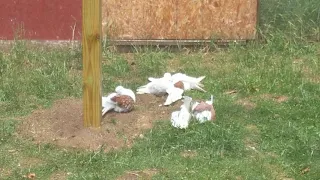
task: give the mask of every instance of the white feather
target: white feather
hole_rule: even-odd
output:
[[[172,87],[167,89],[166,91],[168,94],[167,98],[164,104],[165,105],[169,105],[181,99],[182,97],[182,95],[184,92],[185,91],[179,88],[177,88],[173,86]]]
[[[151,77],[148,78],[149,81],[155,81],[163,79],[167,80],[171,80],[171,74],[169,73],[164,73],[163,77],[159,78]]]
[[[136,94],[147,94],[162,95],[166,94],[166,90],[171,87],[173,86],[173,84],[171,80],[171,75],[166,75],[165,73],[164,77],[160,78],[149,78],[149,80],[151,80],[148,84],[138,87],[136,92],[138,93]]]
[[[157,81],[153,81],[143,86],[140,86],[137,90],[137,94],[152,94],[156,95],[165,94],[167,89],[168,89],[169,86],[170,85],[165,82]]]
[[[203,111],[200,113],[194,113],[191,115],[201,123],[208,121],[210,121],[212,117],[212,115],[211,111],[209,111],[205,110],[207,111]]]
[[[192,103],[191,110],[193,111],[196,107],[196,106],[200,104],[201,103],[195,101],[193,102]]]
[[[205,102],[208,103],[206,104],[210,104],[213,105],[213,101],[214,101],[213,95],[211,95],[210,98],[210,100]]]
[[[117,95],[117,93],[112,93],[110,94],[106,97],[102,97],[102,116],[109,111],[115,108],[117,104],[110,99]]]
[[[177,73],[173,75],[172,74],[171,78],[174,84],[175,83],[179,81],[182,81],[184,85],[184,90],[189,90],[194,89],[199,90],[205,92],[207,92],[201,87],[205,86],[200,82],[206,77],[204,76],[202,76],[197,78],[189,76],[185,74],[179,73]]]
[[[126,111],[128,111],[124,108],[122,108],[118,106],[117,105],[114,109],[115,112],[121,112],[119,113]]]

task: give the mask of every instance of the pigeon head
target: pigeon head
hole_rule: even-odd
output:
[[[190,111],[191,106],[192,98],[188,96],[183,96],[184,99],[182,101],[184,102],[183,105],[184,106]]]
[[[121,93],[124,89],[124,87],[122,86],[117,86],[115,89],[115,90],[117,93]]]
[[[186,102],[191,103],[192,99],[191,97],[187,96],[183,96],[183,102]]]
[[[136,102],[136,98],[134,92],[132,90],[124,88],[123,86],[117,86],[115,90],[117,94],[130,96],[134,101],[135,102]]]

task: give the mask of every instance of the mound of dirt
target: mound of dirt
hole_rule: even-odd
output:
[[[64,99],[56,101],[50,109],[44,109],[36,110],[30,115],[22,119],[22,122],[18,128],[18,135],[22,137],[29,137],[37,143],[52,143],[64,147],[71,147],[92,150],[96,150],[102,147],[106,151],[131,146],[135,138],[143,138],[143,131],[152,128],[153,122],[159,120],[169,120],[172,111],[177,110],[182,103],[179,101],[171,106],[163,106],[159,107],[159,105],[164,103],[165,99],[151,95],[137,95],[137,101],[134,110],[129,113],[123,113],[109,112],[102,118],[101,127],[100,129],[88,128],[83,127],[83,118],[82,99]]]

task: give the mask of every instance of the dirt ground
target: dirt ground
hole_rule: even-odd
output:
[[[132,145],[135,138],[143,138],[143,131],[152,128],[154,121],[161,120],[169,121],[172,111],[178,110],[182,103],[180,100],[171,106],[163,106],[159,107],[159,105],[164,103],[166,97],[158,97],[151,95],[137,95],[137,101],[134,110],[128,113],[123,113],[109,112],[102,118],[101,129],[83,128],[82,99],[64,99],[56,101],[51,108],[35,110],[32,114],[26,117],[22,118],[22,122],[18,128],[18,135],[24,138],[30,138],[36,143],[52,143],[62,147],[70,147],[91,150],[96,150],[100,148],[103,148],[105,152],[111,150],[115,150],[120,148],[129,147]]]

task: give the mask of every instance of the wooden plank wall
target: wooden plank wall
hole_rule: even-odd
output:
[[[162,1],[154,0],[103,0],[102,14],[103,20],[103,32],[111,39],[126,40],[143,39],[141,40],[154,39],[209,39],[213,38],[218,39],[251,39],[255,38],[257,18],[257,0],[160,0]]]

